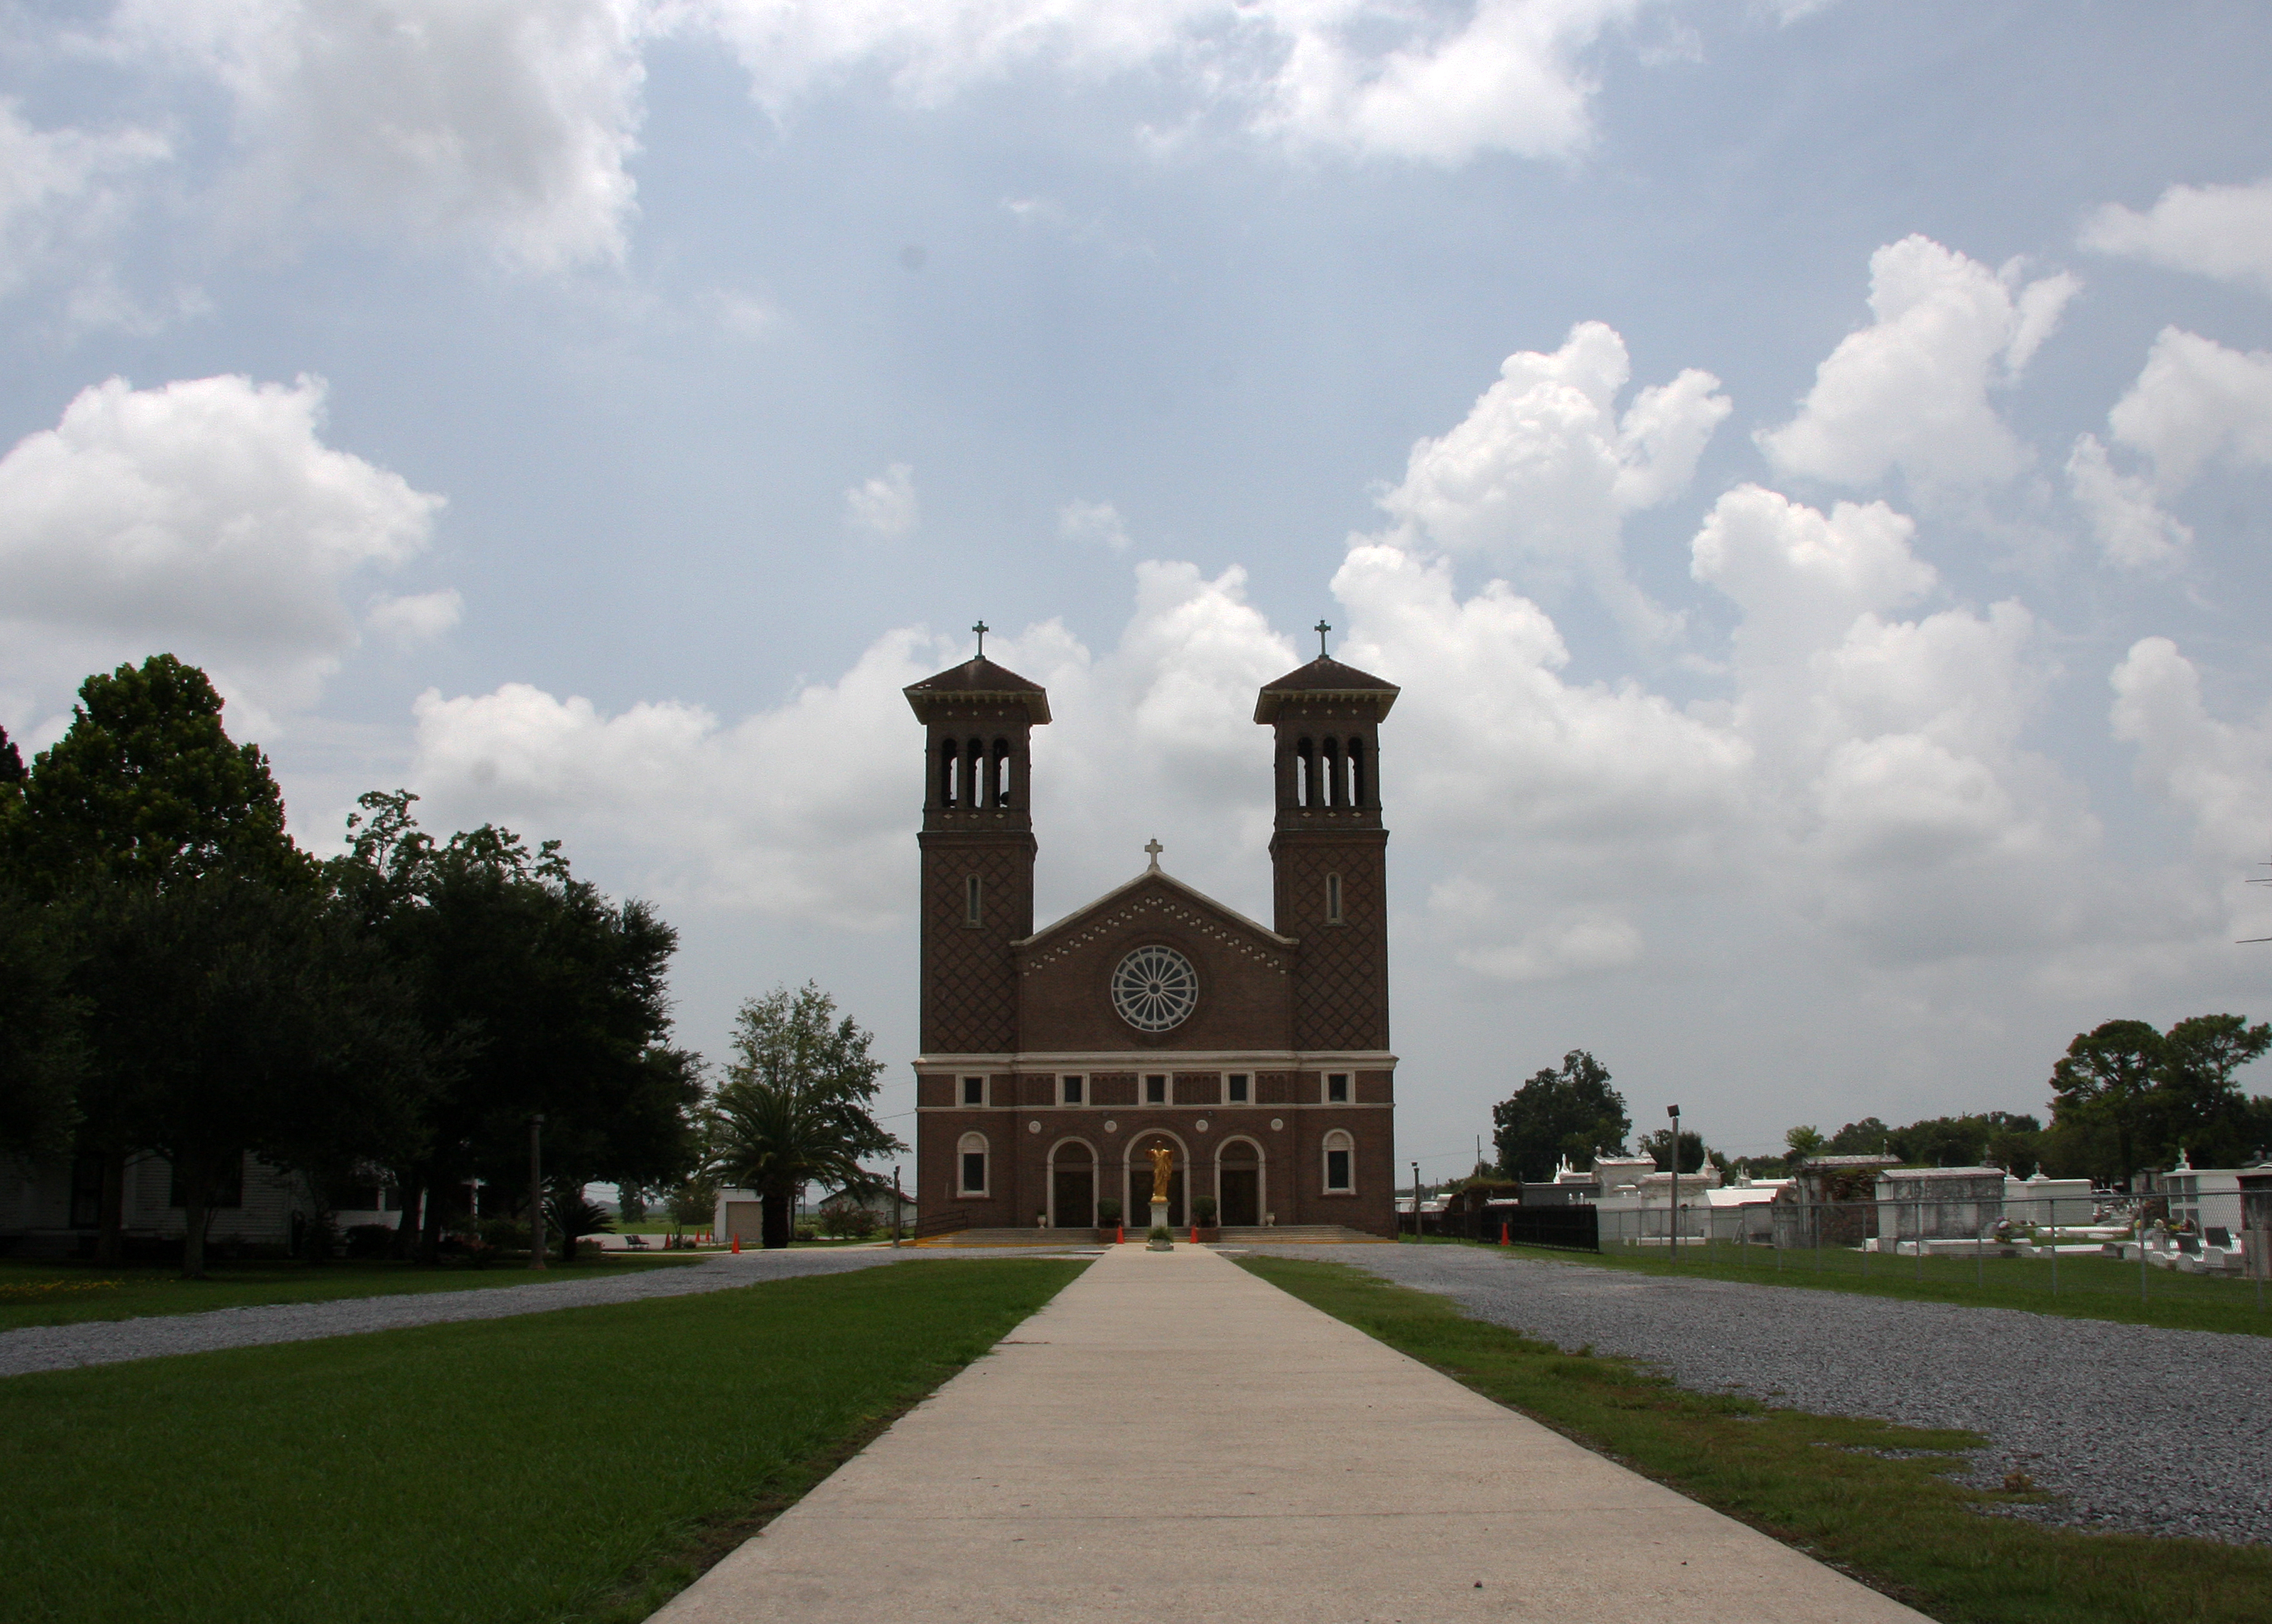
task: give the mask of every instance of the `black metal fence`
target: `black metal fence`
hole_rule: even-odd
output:
[[[1454,1238],[1592,1252],[1599,1249],[1599,1209],[1589,1204],[1523,1207],[1511,1204],[1491,1204],[1471,1212],[1450,1212],[1425,1216],[1425,1231]]]

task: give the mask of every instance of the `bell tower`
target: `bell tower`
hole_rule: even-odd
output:
[[[983,622],[977,656],[902,691],[926,730],[921,887],[922,928],[921,1047],[926,1054],[1005,1054],[1018,1049],[1018,977],[1010,944],[1033,934],[1033,876],[1036,848],[1030,815],[1030,730],[1051,721],[1045,689],[983,656]]]
[[[1274,867],[1274,929],[1301,942],[1295,988],[1293,1044],[1304,1051],[1386,1051],[1389,1047],[1385,851],[1387,836],[1380,804],[1379,728],[1401,691],[1393,684],[1327,657],[1322,645],[1328,626],[1319,622],[1320,656],[1260,690],[1254,721],[1274,728],[1276,815],[1270,850]]]

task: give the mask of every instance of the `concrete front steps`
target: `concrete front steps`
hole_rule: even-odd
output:
[[[970,1228],[924,1238],[912,1244],[924,1247],[1037,1247],[1057,1249],[1098,1245],[1094,1230],[1080,1229],[998,1228]],[[1301,1245],[1395,1244],[1387,1239],[1340,1224],[1224,1227],[1215,1239],[1222,1245]],[[1126,1231],[1132,1241],[1141,1241],[1144,1231],[1132,1228]],[[1188,1240],[1189,1226],[1175,1231],[1177,1240]]]
[[[1396,1244],[1391,1239],[1336,1224],[1252,1226],[1226,1227],[1219,1231],[1222,1243],[1240,1245],[1359,1244]]]

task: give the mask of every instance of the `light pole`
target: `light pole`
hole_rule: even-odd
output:
[[[1668,1114],[1670,1120],[1670,1152],[1669,1161],[1671,1174],[1670,1222],[1671,1260],[1677,1266],[1679,1244],[1679,1138],[1680,1106],[1674,1104],[1669,1107]]]
[[[893,1170],[893,1194],[894,1198],[893,1212],[892,1246],[897,1249],[901,1245],[901,1226],[903,1209],[901,1177],[901,1168],[896,1164]]]
[[[541,1270],[547,1268],[545,1258],[545,1230],[542,1201],[543,1193],[541,1173],[541,1130],[545,1119],[542,1114],[534,1114],[529,1118],[530,1132],[531,1233],[532,1243],[531,1268]]]
[[[1421,1207],[1421,1184],[1418,1166],[1416,1160],[1410,1163],[1414,1176],[1414,1231],[1416,1242],[1422,1238]]]

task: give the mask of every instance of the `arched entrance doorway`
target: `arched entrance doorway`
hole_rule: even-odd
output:
[[[1128,1145],[1125,1221],[1130,1227],[1149,1224],[1153,1182],[1150,1152],[1154,1145],[1165,1144],[1173,1153],[1172,1170],[1169,1189],[1167,1223],[1171,1227],[1181,1227],[1187,1223],[1185,1200],[1189,1161],[1184,1146],[1171,1134],[1155,1131],[1137,1134]]]
[[[1224,1226],[1254,1226],[1261,1224],[1263,1189],[1260,1148],[1252,1140],[1236,1139],[1222,1143],[1218,1155],[1218,1186],[1219,1223]]]
[[[1089,1228],[1095,1226],[1095,1159],[1093,1148],[1081,1140],[1066,1140],[1051,1148],[1050,1157],[1050,1224],[1053,1227]]]

